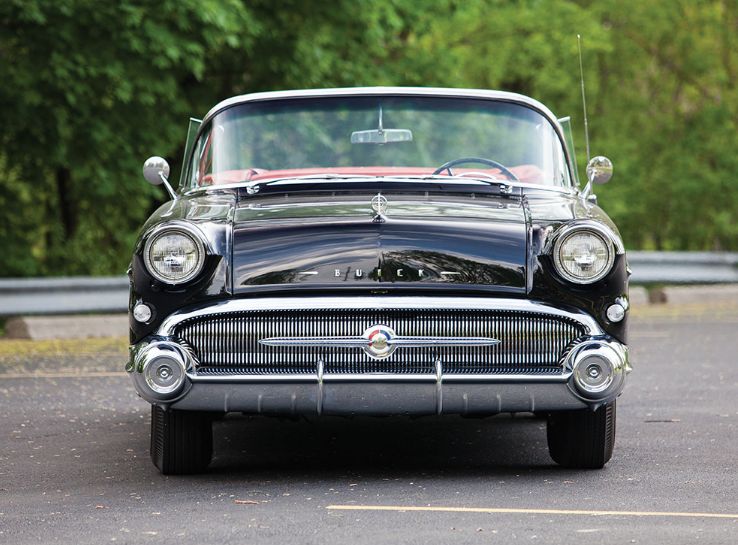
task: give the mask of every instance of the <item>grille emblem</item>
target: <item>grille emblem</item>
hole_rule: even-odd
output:
[[[366,353],[375,358],[383,358],[387,357],[394,351],[395,345],[392,344],[392,339],[396,336],[394,331],[387,326],[381,325],[369,327],[362,336],[367,339],[368,343],[365,348]]]
[[[404,336],[397,335],[391,327],[381,324],[377,324],[367,328],[361,336],[309,337],[273,337],[260,339],[259,343],[266,346],[281,347],[334,347],[361,348],[370,357],[374,359],[385,359],[392,355],[396,349],[408,347],[481,346],[492,346],[500,343],[500,340],[488,337],[458,337]]]

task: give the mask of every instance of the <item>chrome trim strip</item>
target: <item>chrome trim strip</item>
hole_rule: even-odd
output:
[[[370,345],[371,341],[365,337],[360,336],[342,337],[272,337],[258,340],[259,345],[289,347],[295,346],[314,347],[331,346],[364,348]],[[406,337],[396,336],[386,341],[388,345],[394,345],[400,347],[452,346],[491,346],[501,343],[498,339],[483,337]]]
[[[560,126],[558,119],[544,104],[527,96],[511,92],[491,90],[455,88],[410,87],[375,86],[371,87],[337,88],[319,89],[291,90],[253,93],[232,97],[224,100],[217,104],[203,117],[201,125],[205,125],[216,113],[229,107],[243,103],[285,99],[311,98],[353,96],[418,96],[437,97],[476,98],[521,103],[541,111],[552,123],[556,128]]]
[[[443,369],[441,360],[437,359],[435,363],[436,392],[436,414],[441,415],[443,411]]]
[[[550,358],[550,354],[532,354],[523,350],[512,353],[515,355],[525,355],[527,360],[530,365],[538,365],[545,364]],[[223,361],[227,361],[229,355],[233,354],[230,352],[220,352],[212,351],[208,353],[217,360]],[[451,358],[445,360],[444,364],[458,364],[462,356],[456,355]],[[272,355],[276,357],[287,358],[289,355],[288,351],[275,351]],[[223,367],[216,364],[214,368],[219,368],[223,371],[227,371],[228,367]],[[255,354],[252,352],[243,352],[242,354],[250,356]],[[312,362],[304,361],[307,365],[312,365]],[[211,368],[211,365],[205,365],[206,368]],[[199,367],[201,364],[199,361],[196,365]],[[237,368],[237,363],[233,365]],[[316,353],[315,358],[319,357]]]
[[[584,312],[568,311],[544,302],[524,299],[467,297],[429,297],[397,296],[317,297],[301,297],[233,299],[218,302],[203,308],[180,311],[167,317],[157,330],[156,335],[169,337],[179,324],[189,319],[223,313],[256,311],[353,309],[378,311],[401,309],[424,310],[479,310],[522,311],[546,314],[575,320],[587,329],[586,334],[592,336],[605,334],[596,320]]]
[[[567,382],[572,374],[569,370],[560,374],[553,374],[549,375],[543,374],[539,375],[535,374],[524,374],[520,375],[514,374],[447,374],[443,376],[443,382],[463,383],[470,382],[474,383],[481,382]]]
[[[386,341],[390,345],[395,345],[403,347],[447,346],[493,346],[502,342],[498,339],[487,337],[422,337],[398,336]]]
[[[323,360],[318,360],[317,365],[317,380],[318,390],[316,410],[318,415],[322,414],[323,403],[324,399],[324,364]]]
[[[556,186],[543,184],[506,182],[505,185],[512,187],[519,188],[523,190],[530,189],[549,191],[570,195],[577,195],[577,190],[572,186]],[[188,189],[182,193],[185,195],[191,195],[201,193],[216,192],[223,189],[246,188],[250,182],[232,182],[228,183],[203,186]],[[383,177],[364,177],[364,181],[388,181]],[[252,182],[255,184],[264,183],[268,180],[257,182]],[[325,181],[335,181],[329,178]],[[504,194],[502,196],[510,197],[510,195]],[[411,179],[406,179],[405,183]]]
[[[519,382],[563,383],[568,381],[571,376],[571,371],[554,375],[547,375],[459,374],[443,374],[439,380],[437,373],[431,374],[402,374],[380,373],[350,374],[323,374],[321,379],[318,374],[268,375],[240,375],[236,374],[212,375],[199,375],[194,372],[187,372],[188,378],[193,382],[238,383],[304,383],[319,384],[332,383],[371,382],[394,383],[467,383],[492,382],[496,383]]]
[[[336,181],[345,184],[363,184],[372,182],[412,184],[426,184],[430,181],[437,181],[445,185],[472,185],[488,187],[498,187],[501,195],[506,196],[512,195],[512,187],[522,188],[531,186],[530,184],[508,180],[485,179],[458,176],[430,175],[409,175],[405,176],[391,175],[372,176],[368,175],[347,175],[343,176],[327,173],[323,175],[317,174],[306,176],[267,178],[260,180],[234,183],[237,185],[245,187],[249,195],[254,195],[260,192],[260,187],[267,186],[278,186],[303,185],[307,182],[331,183]],[[217,184],[216,187],[222,187],[233,184]],[[385,212],[377,212],[377,216],[383,216]],[[372,207],[374,207],[376,196],[372,200]],[[383,197],[380,192],[377,196]]]
[[[342,347],[362,349],[368,357],[377,360],[385,359],[391,356],[397,348],[465,346],[493,346],[502,342],[497,339],[485,337],[461,337],[399,336],[390,328],[386,328],[386,337],[382,336],[384,345],[378,351],[375,347],[376,342],[368,333],[373,329],[381,329],[380,325],[375,325],[366,330],[364,336],[345,336],[271,337],[257,340],[259,344],[272,347]]]
[[[380,382],[421,383],[436,384],[437,380],[435,374],[403,374],[381,373],[350,374],[343,373],[339,374],[325,374],[323,377],[323,383],[340,383],[363,382]]]
[[[318,374],[281,374],[259,375],[219,374],[211,374],[200,375],[193,371],[188,371],[187,376],[193,382],[213,382],[224,383],[229,382],[252,383],[308,383],[317,384],[321,382],[326,382],[327,375],[323,375],[323,379],[319,380]]]
[[[471,178],[459,180],[452,176],[399,176],[395,175],[389,176],[353,176],[345,178],[336,178],[314,175],[308,179],[302,177],[292,178],[268,179],[246,182],[245,187],[261,185],[279,186],[298,185],[303,185],[308,181],[314,181],[337,182],[348,184],[365,183],[368,181],[379,181],[389,183],[415,183],[422,184],[431,181],[441,181],[445,185],[476,185],[488,187],[494,186],[496,182]]]
[[[259,339],[258,343],[266,346],[287,347],[299,346],[304,347],[318,347],[325,346],[352,347],[363,348],[370,344],[369,340],[361,336],[341,337],[272,337],[263,339]]]

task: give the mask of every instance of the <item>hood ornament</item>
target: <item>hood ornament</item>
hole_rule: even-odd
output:
[[[374,359],[385,359],[392,355],[397,348],[480,346],[493,346],[501,343],[498,339],[486,337],[401,336],[396,334],[392,328],[383,324],[370,325],[361,335],[352,336],[318,337],[275,337],[260,339],[258,344],[275,347],[309,347],[334,348],[339,347],[360,348],[370,357]]]
[[[371,199],[371,205],[372,209],[375,213],[373,220],[374,222],[381,223],[386,221],[385,213],[388,206],[388,202],[386,198],[380,192]]]

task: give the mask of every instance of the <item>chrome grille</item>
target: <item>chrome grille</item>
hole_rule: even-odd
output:
[[[265,310],[211,314],[187,319],[178,324],[173,332],[175,337],[190,346],[198,358],[197,374],[315,374],[320,360],[326,373],[357,374],[367,373],[435,374],[435,361],[440,360],[444,374],[549,374],[561,372],[562,363],[568,351],[585,332],[585,327],[574,319],[535,312],[507,310],[386,310],[331,309],[327,310]],[[415,336],[494,337],[502,342],[494,346],[421,347],[400,348],[384,360],[374,360],[358,348],[336,347],[272,347],[259,344],[260,339],[281,336],[291,337],[344,336],[360,335],[369,327],[378,324],[388,325],[400,335]]]

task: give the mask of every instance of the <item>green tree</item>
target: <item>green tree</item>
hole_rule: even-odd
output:
[[[678,1],[646,3],[629,0],[618,2],[612,0],[602,11],[602,21],[613,37],[613,54],[600,60],[605,85],[598,103],[602,114],[598,134],[606,148],[610,148],[622,174],[601,192],[605,202],[612,201],[614,214],[621,222],[630,247],[697,250],[738,249],[738,188],[733,174],[738,168],[736,125],[738,98],[736,75],[738,67],[738,6],[732,1]]]
[[[577,128],[582,126],[576,34],[582,34],[593,153],[612,157],[616,175],[609,185],[597,189],[601,202],[616,220],[629,248],[703,250],[738,249],[738,185],[732,180],[738,164],[736,128],[738,55],[738,4],[730,0],[676,0],[649,2],[638,0],[575,1],[571,0],[469,0],[449,5],[448,16],[440,18],[413,45],[410,57],[436,59],[435,74],[419,74],[430,84],[505,89],[531,95],[549,105],[559,116],[570,115]],[[583,134],[579,131],[577,154],[581,173],[586,162]]]
[[[12,174],[0,182],[0,204],[9,221],[3,221],[0,244],[10,251],[0,263],[1,275],[48,274],[102,274],[122,271],[135,238],[136,229],[162,194],[140,182],[140,160],[155,149],[175,160],[185,121],[196,103],[199,89],[207,83],[209,58],[233,47],[248,49],[258,31],[244,5],[236,1],[93,2],[82,0],[39,1],[9,0],[0,6],[0,98],[4,126],[0,139],[3,157]]]

